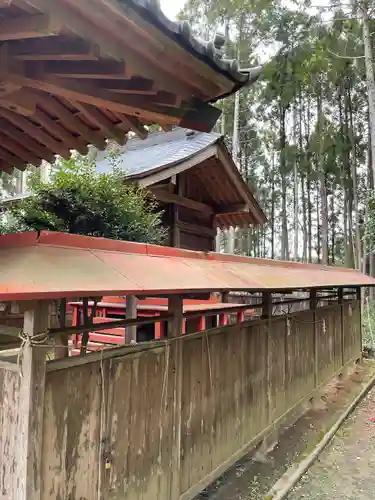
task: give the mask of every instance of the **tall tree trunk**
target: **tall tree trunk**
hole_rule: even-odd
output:
[[[349,138],[351,146],[351,160],[350,164],[351,168],[353,205],[354,203],[355,218],[355,267],[360,270],[361,268],[362,255],[361,246],[360,218],[360,212],[358,194],[357,172],[356,161],[356,148],[353,131],[353,118],[351,97],[350,88],[348,90],[348,100],[349,122]]]
[[[335,263],[335,252],[336,232],[335,209],[335,198],[333,194],[330,198],[330,202],[331,222],[331,264],[334,265]]]
[[[329,259],[328,254],[328,230],[329,226],[328,219],[328,207],[327,196],[326,175],[324,153],[325,155],[324,146],[324,117],[322,107],[322,100],[321,95],[317,94],[317,109],[318,129],[319,144],[318,163],[319,189],[321,204],[321,231],[322,253],[322,263],[327,266]]]
[[[285,107],[281,103],[280,108],[280,171],[281,177],[282,199],[281,222],[282,226],[281,235],[281,258],[284,260],[289,260],[289,248],[288,233],[287,210],[287,191],[286,168],[286,127],[285,123],[286,117],[286,111]]]
[[[307,203],[305,189],[305,177],[303,174],[301,177],[301,188],[302,208],[303,230],[303,256],[302,258],[303,262],[307,262],[308,258],[308,231],[307,208]]]
[[[359,12],[359,16],[362,22],[362,26],[364,50],[365,60],[366,76],[369,109],[370,125],[371,149],[372,158],[375,158],[375,87],[374,64],[371,41],[371,37],[369,25],[368,10],[368,2],[360,2],[358,10]],[[372,165],[373,179],[375,179],[375,163],[373,160]]]
[[[321,260],[321,227],[320,220],[321,212],[320,195],[319,182],[317,182],[315,187],[316,191],[316,244],[317,260],[320,264]]]

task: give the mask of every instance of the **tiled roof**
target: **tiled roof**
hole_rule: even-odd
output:
[[[134,10],[139,11],[143,18],[147,19],[153,24],[163,31],[186,49],[211,66],[212,68],[228,77],[240,87],[253,83],[259,78],[263,68],[259,66],[241,71],[237,60],[227,59],[223,57],[223,49],[225,38],[221,35],[217,34],[214,41],[205,41],[193,36],[191,27],[188,21],[174,22],[167,18],[161,10],[159,0],[119,0],[125,9],[130,4]]]
[[[116,167],[124,170],[128,177],[140,176],[163,167],[167,167],[184,161],[209,147],[217,142],[221,136],[215,133],[202,133],[194,132],[181,128],[176,129],[166,133],[164,132],[151,134],[147,139],[143,140],[136,138],[129,140],[127,144],[119,149],[120,153],[116,160]],[[112,171],[113,167],[113,163],[106,152],[99,152],[97,159],[97,173],[104,173]]]

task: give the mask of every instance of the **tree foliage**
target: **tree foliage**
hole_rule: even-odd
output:
[[[321,2],[315,8],[313,2],[288,2],[280,0],[266,0],[258,3],[253,0],[218,0],[212,3],[201,0],[189,0],[181,16],[188,17],[201,33],[222,29],[224,19],[229,23],[229,58],[240,54],[241,66],[248,67],[266,60],[262,77],[258,83],[248,89],[241,90],[239,127],[240,157],[239,167],[244,178],[252,185],[269,221],[265,226],[239,233],[238,244],[241,251],[254,256],[290,259],[338,264],[367,269],[374,264],[375,259],[369,258],[369,249],[363,237],[367,219],[367,197],[373,186],[369,134],[369,107],[364,60],[363,25],[357,14],[358,3]],[[228,98],[222,106],[224,111],[224,130],[230,146],[233,128],[234,98]],[[375,24],[371,17],[374,11],[368,11],[371,36],[375,38]]]
[[[37,172],[31,176],[29,187],[32,195],[9,209],[7,221],[3,223],[3,232],[33,231],[47,230],[141,242],[161,243],[166,235],[161,225],[161,213],[157,206],[147,198],[144,191],[131,185],[124,184],[124,172],[114,169],[114,173],[96,174],[94,161],[87,157],[76,155],[70,160],[61,160],[53,170],[50,182],[42,182]]]

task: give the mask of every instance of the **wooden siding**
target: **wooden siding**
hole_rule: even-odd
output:
[[[120,357],[107,358],[81,365],[47,372],[44,414],[42,479],[43,488],[42,499],[71,500],[78,498],[82,500],[189,500],[275,427],[320,385],[325,383],[347,363],[361,356],[359,302],[353,302],[273,318],[213,329],[194,336],[172,339],[154,349],[147,347]],[[0,368],[0,395],[2,403],[0,411],[0,452],[7,458],[1,466],[0,488],[11,492],[11,478],[14,465],[19,374]],[[180,409],[177,404],[179,391],[182,395]],[[180,492],[172,494],[171,485]]]
[[[45,500],[53,492],[59,498],[99,499],[97,491],[101,492],[101,498],[139,500],[174,500],[169,487],[177,476],[181,499],[191,498],[219,471],[259,436],[266,429],[310,395],[316,387],[328,381],[347,361],[357,359],[361,354],[359,328],[359,306],[356,301],[342,306],[338,305],[266,320],[223,328],[172,342],[156,351],[152,350],[47,374],[47,389],[45,414],[44,467]],[[178,342],[182,342],[182,404],[180,416],[176,418],[175,407],[177,372],[176,359]],[[180,467],[172,460],[177,424],[181,434]],[[99,468],[102,472],[98,484],[95,479]],[[99,442],[105,443],[100,451]]]
[[[15,473],[15,466],[17,458],[17,436],[19,391],[20,379],[18,371],[9,370],[5,368],[0,367],[0,460],[0,498],[5,500],[14,498],[14,492],[13,485],[16,480]]]

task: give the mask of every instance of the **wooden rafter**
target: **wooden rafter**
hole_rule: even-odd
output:
[[[155,103],[152,96],[131,96],[114,93],[101,88],[95,84],[85,85],[72,79],[56,77],[52,75],[38,74],[32,76],[23,74],[21,66],[12,64],[15,60],[8,61],[12,69],[4,74],[4,79],[28,87],[51,93],[72,100],[83,102],[107,109],[141,117],[147,120],[171,123],[178,125],[185,111],[184,109],[164,106]]]
[[[55,157],[53,152],[37,141],[32,139],[27,133],[21,131],[16,127],[12,125],[9,121],[5,119],[0,117],[0,129],[4,134],[13,139],[33,153],[40,158],[42,158],[49,162],[53,162]]]
[[[90,61],[43,61],[39,63],[39,73],[50,74],[67,78],[72,78],[77,79],[81,78],[86,79],[124,79],[128,78],[124,61],[104,60],[98,60]]]
[[[192,96],[192,87],[180,80],[175,70],[169,75],[165,70],[160,68],[158,62],[161,59],[145,60],[133,49],[136,42],[132,39],[126,43],[117,39],[109,34],[104,32],[88,20],[87,16],[59,1],[41,0],[28,0],[29,3],[42,12],[45,12],[58,19],[65,21],[71,32],[88,41],[99,46],[101,50],[101,54],[121,61],[125,60],[133,75],[141,75],[146,78],[152,79],[162,85],[164,89],[175,93],[183,98]],[[106,19],[101,16],[99,26],[102,26]],[[200,91],[198,86],[195,91],[198,96]],[[94,10],[89,6],[89,10]]]
[[[0,171],[3,171],[10,175],[12,175],[14,170],[14,167],[6,162],[0,159]]]
[[[42,130],[40,124],[33,123],[24,117],[20,116],[15,113],[3,108],[0,108],[0,115],[5,118],[15,126],[22,130],[32,138],[45,145],[46,147],[65,158],[70,158],[70,147],[55,139],[47,133]]]
[[[78,102],[75,101],[71,103],[76,107],[79,112],[89,120],[96,124],[105,134],[105,135],[114,139],[121,145],[124,145],[126,142],[126,132],[119,129],[102,113],[98,109],[91,105]]]
[[[148,135],[148,131],[146,127],[140,123],[140,121],[135,117],[127,115],[117,115],[120,117],[122,124],[121,126],[128,130],[131,130],[142,139],[146,139]]]
[[[89,127],[76,116],[72,113],[56,99],[52,96],[46,93],[38,92],[35,96],[39,104],[53,116],[58,117],[59,121],[70,129],[75,130],[88,142],[94,145],[101,150],[105,149],[106,143],[104,137],[100,135]]]
[[[11,154],[19,158],[23,161],[34,165],[39,166],[41,162],[41,158],[40,158],[31,151],[27,150],[24,146],[11,138],[7,136],[0,131],[0,143],[2,147],[7,149]]]
[[[35,113],[36,105],[35,101],[28,99],[22,91],[17,91],[7,94],[4,98],[0,98],[0,107],[5,108],[9,110],[17,113],[21,115],[30,116]]]
[[[0,148],[0,159],[2,160],[11,166],[23,170],[26,168],[26,162],[25,162],[16,156],[12,154],[5,149],[4,148]]]
[[[158,93],[154,87],[154,83],[150,80],[139,78],[132,78],[127,80],[113,79],[104,79],[99,82],[101,87],[108,90],[115,92],[127,94],[154,95]]]
[[[79,137],[75,136],[64,128],[64,126],[57,121],[53,120],[50,116],[40,109],[37,109],[33,116],[33,117],[43,128],[47,130],[55,137],[59,139],[67,145],[70,149],[74,149],[82,154],[87,154],[88,150],[87,146],[83,140]]]
[[[47,14],[42,14],[40,15],[19,17],[7,20],[0,23],[0,41],[5,41],[16,40],[40,37],[53,36],[59,35],[61,28],[61,22]]]
[[[53,39],[47,45],[41,38],[13,44],[9,48],[9,52],[11,56],[19,59],[33,61],[86,61],[97,60],[100,56],[100,51],[98,47],[80,39]]]
[[[207,94],[213,95],[219,92],[220,86],[212,80],[212,72],[210,79],[203,76],[201,72],[197,71],[196,61],[193,56],[187,53],[176,43],[172,49],[170,43],[166,44],[161,31],[155,28],[152,24],[137,16],[136,24],[130,18],[134,15],[133,9],[126,9],[118,8],[113,1],[94,1],[96,7],[92,9],[93,5],[92,0],[82,0],[78,3],[74,0],[66,0],[75,10],[86,14],[89,19],[98,26],[103,26],[109,29],[115,21],[119,28],[116,34],[119,39],[127,46],[132,46],[140,58],[146,58],[150,63],[163,60],[165,69],[175,79],[181,74],[192,88],[204,89]],[[159,36],[149,37],[149,31],[151,30]],[[210,74],[210,69],[208,65],[203,71]],[[138,29],[134,30],[130,28],[136,25]],[[216,75],[216,80],[221,78]]]

